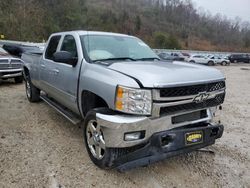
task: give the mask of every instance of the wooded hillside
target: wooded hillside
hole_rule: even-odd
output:
[[[130,34],[138,36],[150,44],[153,48],[175,48],[201,50],[240,51],[250,52],[250,23],[246,22],[241,22],[238,18],[230,20],[220,15],[213,16],[209,13],[202,11],[196,9],[191,0],[41,0],[0,0],[0,34],[4,34],[6,39],[32,41],[40,42],[47,39],[51,33],[59,31],[80,29],[87,30],[91,30],[110,31]]]

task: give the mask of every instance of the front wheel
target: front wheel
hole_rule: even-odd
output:
[[[96,117],[96,111],[92,110],[93,111],[88,112],[85,118],[84,123],[84,128],[83,126],[84,132],[84,139],[86,148],[90,158],[95,165],[102,169],[107,169],[112,167],[113,165],[114,160],[118,158],[118,153],[119,155],[118,149],[112,148],[107,148],[105,143],[105,139],[101,125],[97,122]]]
[[[25,86],[27,99],[31,102],[36,102],[40,101],[40,90],[33,85],[31,81],[29,76],[28,75],[25,81]]]

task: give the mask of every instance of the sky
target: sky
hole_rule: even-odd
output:
[[[250,0],[193,0],[193,1],[196,5],[197,8],[201,7],[205,10],[209,10],[214,16],[217,13],[219,13],[223,15],[226,15],[228,18],[233,19],[238,16],[239,17],[243,20],[241,21],[249,21],[250,23]]]

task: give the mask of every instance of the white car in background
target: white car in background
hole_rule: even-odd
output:
[[[189,59],[188,58],[188,62],[192,63],[196,63],[201,64],[212,66],[216,64],[216,62],[212,59],[211,58],[204,55],[191,55]]]
[[[214,60],[216,64],[220,64],[224,66],[229,65],[230,65],[230,59],[229,61],[228,57],[213,56],[212,56],[209,58]]]

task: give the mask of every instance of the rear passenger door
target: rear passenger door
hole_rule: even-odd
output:
[[[81,62],[81,58],[78,58],[78,57],[80,46],[77,46],[76,39],[77,36],[69,35],[64,35],[66,36],[62,36],[62,41],[59,45],[58,51],[65,51],[69,52],[74,55],[72,56],[77,59],[78,59],[76,66],[73,66],[65,63],[59,62],[53,62],[53,65],[52,70],[54,70],[53,79],[53,80],[52,84],[55,90],[54,94],[53,95],[56,100],[61,104],[75,112],[78,113],[77,98],[78,82],[80,67]]]

